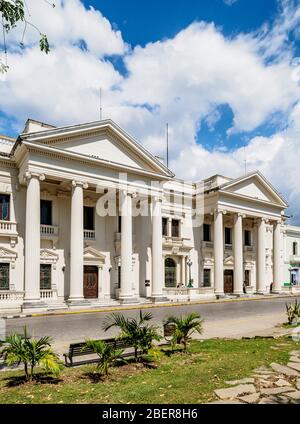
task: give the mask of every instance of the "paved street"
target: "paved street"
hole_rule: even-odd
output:
[[[200,313],[205,321],[203,337],[207,338],[214,337],[237,337],[268,334],[279,323],[286,322],[285,307],[285,303],[291,300],[288,298],[273,298],[268,299],[234,302],[224,302],[208,304],[189,305],[174,307],[165,307],[148,309],[154,316],[155,322],[160,325],[165,318],[173,314],[179,315],[189,313],[193,311]],[[47,335],[53,338],[55,347],[59,353],[65,352],[69,343],[82,341],[88,338],[97,338],[115,336],[116,330],[105,333],[102,328],[104,321],[110,313],[100,312],[95,313],[88,313],[13,319],[7,320],[7,332],[11,332],[22,329],[25,325],[30,333],[36,337]],[[133,316],[138,314],[138,310],[121,311],[127,316]]]

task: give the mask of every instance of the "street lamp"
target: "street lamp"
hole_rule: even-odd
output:
[[[189,267],[189,277],[188,288],[193,288],[193,280],[191,276],[191,268],[193,264],[190,258],[189,258],[187,262],[187,266]]]

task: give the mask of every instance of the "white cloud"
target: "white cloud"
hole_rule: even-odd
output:
[[[28,0],[33,22],[37,22],[40,29],[48,35],[52,45],[51,53],[47,56],[40,53],[32,44],[37,35],[31,31],[27,33],[26,48],[22,53],[16,47],[16,43],[20,38],[20,29],[13,34],[10,41],[9,70],[6,81],[0,82],[0,97],[1,111],[17,120],[20,130],[25,119],[30,117],[59,125],[99,119],[99,87],[103,90],[104,117],[111,117],[138,139],[155,154],[165,156],[165,123],[170,123],[171,167],[179,177],[195,180],[218,172],[234,177],[244,173],[244,148],[228,150],[225,142],[223,150],[205,150],[206,140],[200,140],[202,144],[197,144],[195,138],[198,128],[205,119],[212,128],[220,117],[218,106],[226,104],[232,109],[234,117],[233,127],[229,132],[245,132],[250,131],[269,121],[276,111],[288,117],[288,128],[271,137],[257,137],[251,140],[246,149],[248,171],[259,168],[292,202],[300,202],[300,190],[297,183],[300,178],[297,161],[299,133],[298,123],[300,116],[300,88],[293,75],[293,69],[290,64],[293,53],[292,45],[287,42],[287,32],[293,30],[300,19],[300,7],[293,8],[285,0],[283,11],[271,29],[266,26],[255,33],[241,34],[234,38],[225,38],[220,29],[211,24],[195,23],[178,33],[174,38],[129,49],[119,32],[114,30],[108,20],[97,11],[85,8],[79,0],[60,1],[54,10],[38,0]],[[129,76],[122,76],[107,57],[115,54],[122,55]],[[84,52],[77,45],[83,41],[87,48]]]
[[[239,0],[223,0],[223,1],[227,6],[231,6],[237,2]]]

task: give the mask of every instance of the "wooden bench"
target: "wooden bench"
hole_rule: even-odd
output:
[[[70,344],[68,353],[66,353],[63,355],[65,358],[65,366],[69,367],[91,363],[95,363],[98,361],[98,357],[82,360],[84,361],[76,361],[74,364],[73,357],[82,357],[87,356],[96,355],[93,349],[86,347],[86,342],[81,342],[79,343],[74,343]],[[126,358],[134,356],[134,347],[121,340],[116,340],[113,338],[109,339],[103,339],[101,340],[111,345],[116,349],[122,349],[124,350],[120,357],[122,358]]]

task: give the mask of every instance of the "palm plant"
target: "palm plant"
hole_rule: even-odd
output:
[[[51,339],[48,337],[43,337],[39,339],[35,339],[28,337],[26,327],[23,334],[13,334],[9,336],[0,344],[5,346],[0,352],[0,356],[8,366],[23,364],[26,381],[32,381],[34,375],[34,371],[37,366],[41,367],[51,374],[58,375],[61,368],[59,357],[54,352],[51,347]]]
[[[101,374],[107,376],[109,371],[110,366],[119,358],[121,357],[123,350],[121,349],[115,349],[112,345],[105,342],[101,340],[86,340],[86,348],[92,349],[98,356],[99,358],[98,362],[97,367]]]
[[[296,300],[294,303],[286,304],[286,309],[288,318],[288,322],[291,326],[294,323],[298,324],[298,323],[300,319],[300,303]]]
[[[196,313],[192,313],[185,316],[172,316],[168,318],[165,322],[166,325],[173,325],[173,330],[171,342],[173,347],[177,344],[182,344],[186,353],[187,347],[191,339],[192,339],[192,335],[196,332],[200,334],[202,333],[202,326],[203,322],[200,315]]]
[[[137,361],[139,350],[143,355],[148,354],[149,350],[153,347],[153,341],[160,341],[162,337],[161,336],[158,327],[153,325],[149,325],[148,322],[153,319],[152,313],[144,313],[140,311],[138,319],[130,318],[126,318],[121,314],[112,314],[109,318],[104,324],[104,330],[107,331],[113,327],[118,327],[121,331],[117,339],[123,340],[125,343],[134,347],[134,356]]]

